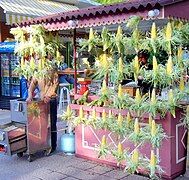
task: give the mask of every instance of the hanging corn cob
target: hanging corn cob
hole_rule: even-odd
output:
[[[123,118],[121,114],[119,112],[118,119],[118,127],[120,128],[124,127],[122,126],[123,120]]]
[[[121,99],[122,97],[122,86],[123,85],[119,84],[118,91],[118,98]]]
[[[141,99],[140,91],[138,87],[136,91],[136,95],[135,99],[138,101],[142,100]]]
[[[184,91],[184,81],[182,77],[180,79],[180,85],[179,83],[180,91]]]
[[[129,112],[128,111],[127,116],[126,120],[127,118],[127,123],[128,127],[130,127],[131,117]]]
[[[119,68],[118,69],[119,73],[123,73],[123,64],[121,56],[119,59]]]
[[[30,62],[30,66],[34,71],[35,65],[34,58],[32,56]]]
[[[135,69],[134,74],[135,82],[137,82],[138,80],[139,67],[140,69],[139,64],[138,56],[135,56],[134,63],[134,67]]]
[[[123,150],[122,145],[119,141],[118,146],[118,155],[121,156],[123,154]]]
[[[104,80],[103,79],[102,90],[103,95],[106,95],[107,94],[107,90],[106,81]]]
[[[132,158],[134,163],[137,164],[138,164],[138,151],[139,150],[135,149],[133,155],[133,157]]]
[[[168,75],[171,75],[173,70],[172,71],[173,67],[172,56],[170,55],[168,60],[167,67],[167,71],[166,71]]]
[[[154,87],[152,91],[151,101],[152,103],[156,103],[156,91]]]
[[[156,124],[154,120],[152,120],[152,126],[151,133],[152,137],[154,137],[156,133]]]
[[[138,135],[139,135],[140,130],[139,125],[138,118],[135,118],[134,131],[135,134]]]
[[[154,21],[152,24],[151,35],[151,39],[155,40],[157,38],[156,29],[156,25]]]
[[[92,115],[93,119],[96,119],[96,110],[97,109],[93,108]]]
[[[23,56],[21,59],[21,69],[23,70],[24,69],[25,61]]]
[[[80,106],[80,110],[79,114],[80,118],[83,118],[84,116],[83,108],[81,107]]]
[[[106,146],[106,137],[107,136],[103,135],[101,143],[101,147],[103,150]]]
[[[152,117],[149,113],[149,126],[152,126]]]
[[[150,162],[150,166],[155,167],[156,165],[156,160],[155,155],[153,150],[151,150],[151,155]]]

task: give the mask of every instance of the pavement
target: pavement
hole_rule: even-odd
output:
[[[66,125],[62,121],[58,121],[57,125],[58,127],[58,147],[56,151],[49,156],[44,156],[44,153],[42,152],[37,153],[34,158],[34,161],[28,163],[27,154],[20,158],[15,155],[11,156],[0,155],[0,180],[79,180],[123,180],[145,180],[149,178],[137,175],[132,175],[124,172],[118,168],[99,163],[80,158],[75,157],[74,155],[70,156],[66,155],[60,151],[60,145],[59,143],[60,137],[64,131],[61,130]],[[0,125],[11,121],[10,111],[6,110],[0,110]],[[189,180],[189,175],[188,170],[185,175],[175,178],[178,180]]]

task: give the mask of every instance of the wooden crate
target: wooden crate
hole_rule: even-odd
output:
[[[125,93],[129,94],[132,98],[133,97],[136,95],[136,89],[139,87],[127,86],[122,86],[122,92]]]

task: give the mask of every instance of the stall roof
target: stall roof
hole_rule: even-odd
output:
[[[157,9],[160,11],[158,18],[175,18],[188,19],[189,15],[186,10],[189,8],[189,1],[187,0],[134,0],[130,0],[126,2],[105,5],[95,6],[67,12],[63,12],[51,15],[38,17],[28,21],[24,21],[19,25],[23,26],[27,26],[33,24],[43,24],[50,31],[78,28],[107,25],[113,24],[117,24],[122,22],[126,22],[131,15],[138,15],[144,18],[149,18],[148,13],[150,10]]]

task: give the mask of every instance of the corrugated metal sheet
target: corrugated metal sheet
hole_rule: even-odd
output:
[[[6,13],[7,24],[11,24],[16,22],[21,22],[21,20],[26,20],[40,16],[44,16],[47,15],[61,12],[65,12],[73,10],[77,10],[78,8],[75,6],[63,3],[49,1],[47,0],[0,0],[0,6],[4,9],[4,13]]]

